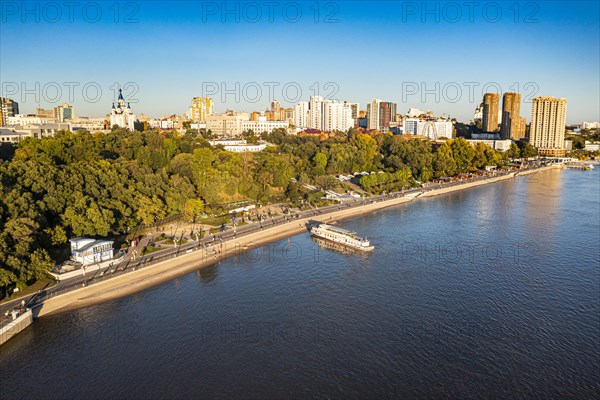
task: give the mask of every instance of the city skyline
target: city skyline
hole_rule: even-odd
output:
[[[181,3],[166,10],[154,3],[132,3],[137,7],[111,10],[105,4],[98,22],[76,10],[71,24],[64,9],[58,21],[52,22],[51,10],[29,5],[29,15],[16,3],[17,10],[4,6],[0,55],[3,60],[20,60],[1,65],[2,96],[16,99],[24,113],[33,113],[38,104],[34,95],[25,91],[37,92],[41,108],[51,108],[66,102],[74,104],[80,115],[102,116],[111,110],[106,106],[117,100],[117,81],[136,113],[157,116],[184,113],[192,97],[214,97],[216,113],[232,109],[244,112],[268,109],[272,100],[279,100],[282,107],[290,107],[315,95],[365,104],[377,97],[397,104],[400,111],[413,107],[451,115],[461,121],[469,121],[485,92],[516,92],[522,95],[521,113],[530,123],[532,99],[538,95],[569,98],[568,124],[600,119],[599,80],[594,64],[585,61],[599,58],[596,22],[600,14],[598,3],[580,2],[576,8],[571,4],[522,2],[518,11],[511,3],[484,3],[499,8],[502,17],[494,19],[482,9],[462,10],[458,19],[441,3],[400,3],[380,2],[376,8],[362,2],[340,3],[319,3],[318,17],[305,3],[286,3],[288,14],[273,13],[271,23],[265,10],[260,10],[262,17],[253,22],[249,10],[238,3],[227,3],[228,9],[220,9],[222,3]],[[48,42],[70,42],[67,49],[46,48],[37,38],[41,33]],[[291,4],[299,5],[302,15],[296,22],[291,22]],[[368,39],[373,33],[390,39],[377,42]],[[56,84],[63,94],[52,103],[48,98],[56,96]],[[69,102],[69,84],[74,84],[74,98]],[[90,98],[86,100],[82,90],[87,84]],[[34,30],[29,29],[35,17],[39,19]],[[96,87],[101,88],[101,97],[95,98]],[[288,84],[288,96],[282,93]],[[302,95],[294,94],[299,87]]]
[[[205,99],[210,102],[210,115],[225,115],[231,113],[254,115],[264,115],[272,112],[272,103],[279,104],[281,110],[294,110],[303,105],[308,105],[311,101],[301,100],[288,106],[281,105],[280,101],[276,99],[267,107],[262,108],[238,109],[221,105],[223,107],[214,107],[220,104],[211,97],[202,97],[196,96],[188,100],[188,105],[182,110],[171,112],[165,112],[155,115],[149,115],[145,112],[135,110],[136,114],[141,115],[146,118],[157,119],[168,118],[176,116],[194,123],[198,120],[198,113],[196,103],[198,99]],[[14,113],[25,116],[52,117],[55,110],[61,110],[65,107],[69,107],[73,116],[87,118],[103,118],[110,119],[111,112],[120,101],[127,104],[132,112],[136,107],[136,103],[128,101],[122,90],[117,89],[118,96],[108,109],[95,115],[84,115],[73,110],[79,108],[76,103],[64,102],[56,105],[52,104],[46,109],[42,103],[36,103],[33,110],[29,111],[27,104],[18,101],[19,97],[10,98],[6,96],[7,101],[13,101],[19,106],[19,113]],[[369,107],[375,102],[384,106],[391,105],[397,111],[389,116],[396,115],[410,118],[413,110],[418,110],[425,114],[436,115],[453,119],[463,123],[473,123],[478,119],[476,115],[479,110],[478,105],[468,118],[463,120],[447,112],[415,107],[408,107],[406,111],[393,101],[389,102],[382,101],[376,97],[365,103],[353,102],[346,99],[330,99],[326,97],[310,95],[308,99],[319,98],[326,102],[338,103],[358,108],[360,112],[365,113],[367,120],[369,115]],[[500,132],[502,128],[502,116],[505,112],[503,110],[505,100],[494,93],[484,93],[478,103],[482,108],[483,121],[491,114],[495,115],[497,128],[489,131]],[[486,98],[496,98],[497,103],[491,113],[485,111]],[[516,96],[518,105],[523,106],[520,94],[511,92],[504,92],[502,98]],[[533,115],[531,111],[527,114],[520,113],[520,117],[529,124]],[[586,119],[574,121],[565,125],[581,125]],[[539,95],[532,98],[532,105],[538,97],[556,97],[554,96]],[[42,115],[49,112],[49,116]],[[483,132],[487,131],[484,125]],[[205,111],[200,115],[205,115]],[[274,120],[284,120],[275,118]]]

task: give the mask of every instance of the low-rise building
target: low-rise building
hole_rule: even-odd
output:
[[[509,150],[513,140],[508,139],[502,140],[497,140],[475,139],[467,139],[467,142],[474,146],[477,143],[482,143],[498,151],[503,152]]]
[[[500,133],[484,132],[482,133],[472,133],[471,135],[471,139],[480,140],[500,140]]]
[[[206,129],[216,136],[226,136],[231,137],[240,136],[244,131],[242,124],[250,120],[250,115],[246,113],[235,113],[230,111],[224,114],[207,116],[206,121]]]
[[[237,153],[248,152],[259,152],[265,150],[268,146],[272,146],[272,144],[264,142],[253,144],[248,144],[245,140],[239,139],[220,139],[218,140],[212,140],[209,142],[213,145],[219,145],[223,146],[224,150]]]
[[[426,114],[427,113],[417,108],[410,107],[406,115],[410,118],[416,118],[422,115]]]
[[[193,123],[190,123],[190,129],[196,130],[203,129],[205,130],[206,128],[206,124],[205,122],[195,123],[191,122]]]
[[[266,149],[269,145],[262,143],[260,144],[256,144],[234,145],[228,145],[224,146],[224,150],[237,153],[248,152],[260,152]]]
[[[442,118],[433,120],[433,119],[406,118],[403,123],[403,132],[415,135],[427,137],[435,141],[443,138],[452,139],[454,135],[454,129],[452,121]]]
[[[269,121],[266,116],[258,116],[258,119],[256,120],[243,121],[241,125],[242,125],[242,131],[244,132],[252,130],[256,134],[260,134],[264,132],[268,133],[272,133],[276,129],[283,129],[287,130],[289,127],[289,121]]]
[[[39,117],[50,118],[55,118],[54,111],[55,110],[49,109],[45,109],[38,107],[36,109],[35,115]]]
[[[15,130],[24,133],[30,137],[37,138],[49,137],[53,137],[57,132],[62,131],[70,131],[71,129],[70,124],[66,123],[55,123],[51,124],[36,124],[19,127],[15,127]]]
[[[45,137],[53,137],[58,131],[70,131],[70,125],[67,123],[58,123],[54,124],[45,124],[21,126],[12,126],[9,128],[3,128],[0,132],[0,142],[17,142],[28,137],[39,139]]]
[[[16,131],[11,129],[1,128],[0,129],[0,143],[16,143],[25,138],[29,136],[25,134],[26,133]]]
[[[592,142],[586,141],[585,144],[585,151],[593,152],[596,151],[600,151],[600,142]]]
[[[85,266],[113,259],[113,241],[105,240],[99,240],[88,238],[74,238],[69,240],[71,247],[71,260],[78,262]]]
[[[600,129],[600,122],[583,122],[581,126],[582,129]]]
[[[97,132],[106,130],[110,129],[109,122],[105,118],[83,117],[76,117],[68,121],[70,122],[72,131],[81,130],[85,129],[90,132]]]
[[[34,125],[51,124],[56,122],[56,118],[52,117],[43,117],[35,115],[20,114],[8,117],[6,121],[6,126],[21,126]]]
[[[53,113],[53,117],[56,118],[57,122],[64,122],[73,119],[75,116],[74,108],[73,105],[69,105],[68,103],[65,103],[59,106],[55,107],[54,108]]]

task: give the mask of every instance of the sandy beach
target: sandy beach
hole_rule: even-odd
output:
[[[295,220],[229,241],[222,243],[222,254],[218,256],[207,254],[205,250],[199,249],[169,260],[104,281],[87,286],[46,300],[37,311],[38,317],[54,313],[61,312],[110,300],[132,294],[157,285],[198,269],[211,265],[241,251],[275,241],[307,231],[305,225],[309,220],[318,221],[334,221],[368,213],[385,208],[417,200],[421,197],[429,197],[514,178],[518,176],[537,173],[554,168],[550,166],[534,170],[523,171],[475,182],[470,182],[455,186],[431,190],[417,196],[396,198],[356,207],[337,211],[312,217]]]

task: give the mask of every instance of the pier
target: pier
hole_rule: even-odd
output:
[[[0,321],[0,346],[29,326],[33,321],[33,317],[32,310],[28,308],[23,308],[10,312],[5,318]]]
[[[567,168],[574,169],[588,170],[592,170],[594,168],[593,165],[583,162],[568,162],[563,165]]]

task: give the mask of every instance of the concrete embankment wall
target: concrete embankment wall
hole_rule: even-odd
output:
[[[483,180],[469,183],[465,183],[458,185],[446,188],[439,189],[435,189],[429,192],[425,192],[421,197],[428,197],[435,196],[460,190],[466,189],[472,187],[483,185],[500,181],[505,180],[516,178],[520,176],[538,173],[552,169],[556,169],[561,167],[553,166],[540,167],[542,168],[532,170],[516,171],[513,173]]]
[[[310,220],[325,222],[347,218],[412,201],[419,197],[427,197],[464,189],[506,179],[510,179],[516,176],[531,174],[554,168],[556,167],[547,167],[534,170],[518,171],[512,174],[442,189],[435,189],[423,194],[414,194],[404,197],[390,199],[352,208],[343,208],[335,212],[305,218],[266,229],[262,231],[243,236],[231,242],[223,243],[222,251],[219,257],[208,254],[206,250],[198,249],[169,260],[101,282],[48,299],[43,304],[36,312],[39,317],[57,312],[85,306],[120,297],[151,287],[202,267],[213,264],[231,255],[237,254],[241,251],[274,241],[306,231],[306,223]]]
[[[363,206],[305,218],[266,229],[262,231],[243,236],[232,242],[224,243],[220,258],[209,255],[203,250],[196,250],[182,255],[106,281],[101,282],[54,297],[46,300],[40,308],[36,310],[36,317],[40,317],[57,312],[101,302],[131,294],[156,285],[197,269],[204,266],[211,265],[227,257],[268,242],[272,242],[299,233],[306,232],[306,223],[312,220],[326,222],[347,218],[412,201],[415,196],[406,197],[377,202]]]
[[[110,260],[95,264],[88,265],[82,268],[77,269],[72,271],[60,274],[52,272],[49,273],[57,280],[61,281],[75,277],[85,275],[85,273],[89,273],[105,269],[113,265],[120,263],[124,258],[124,256],[116,260]]]
[[[29,308],[28,310],[9,323],[5,325],[0,328],[0,345],[1,345],[26,328],[33,322],[33,317],[32,312]]]

